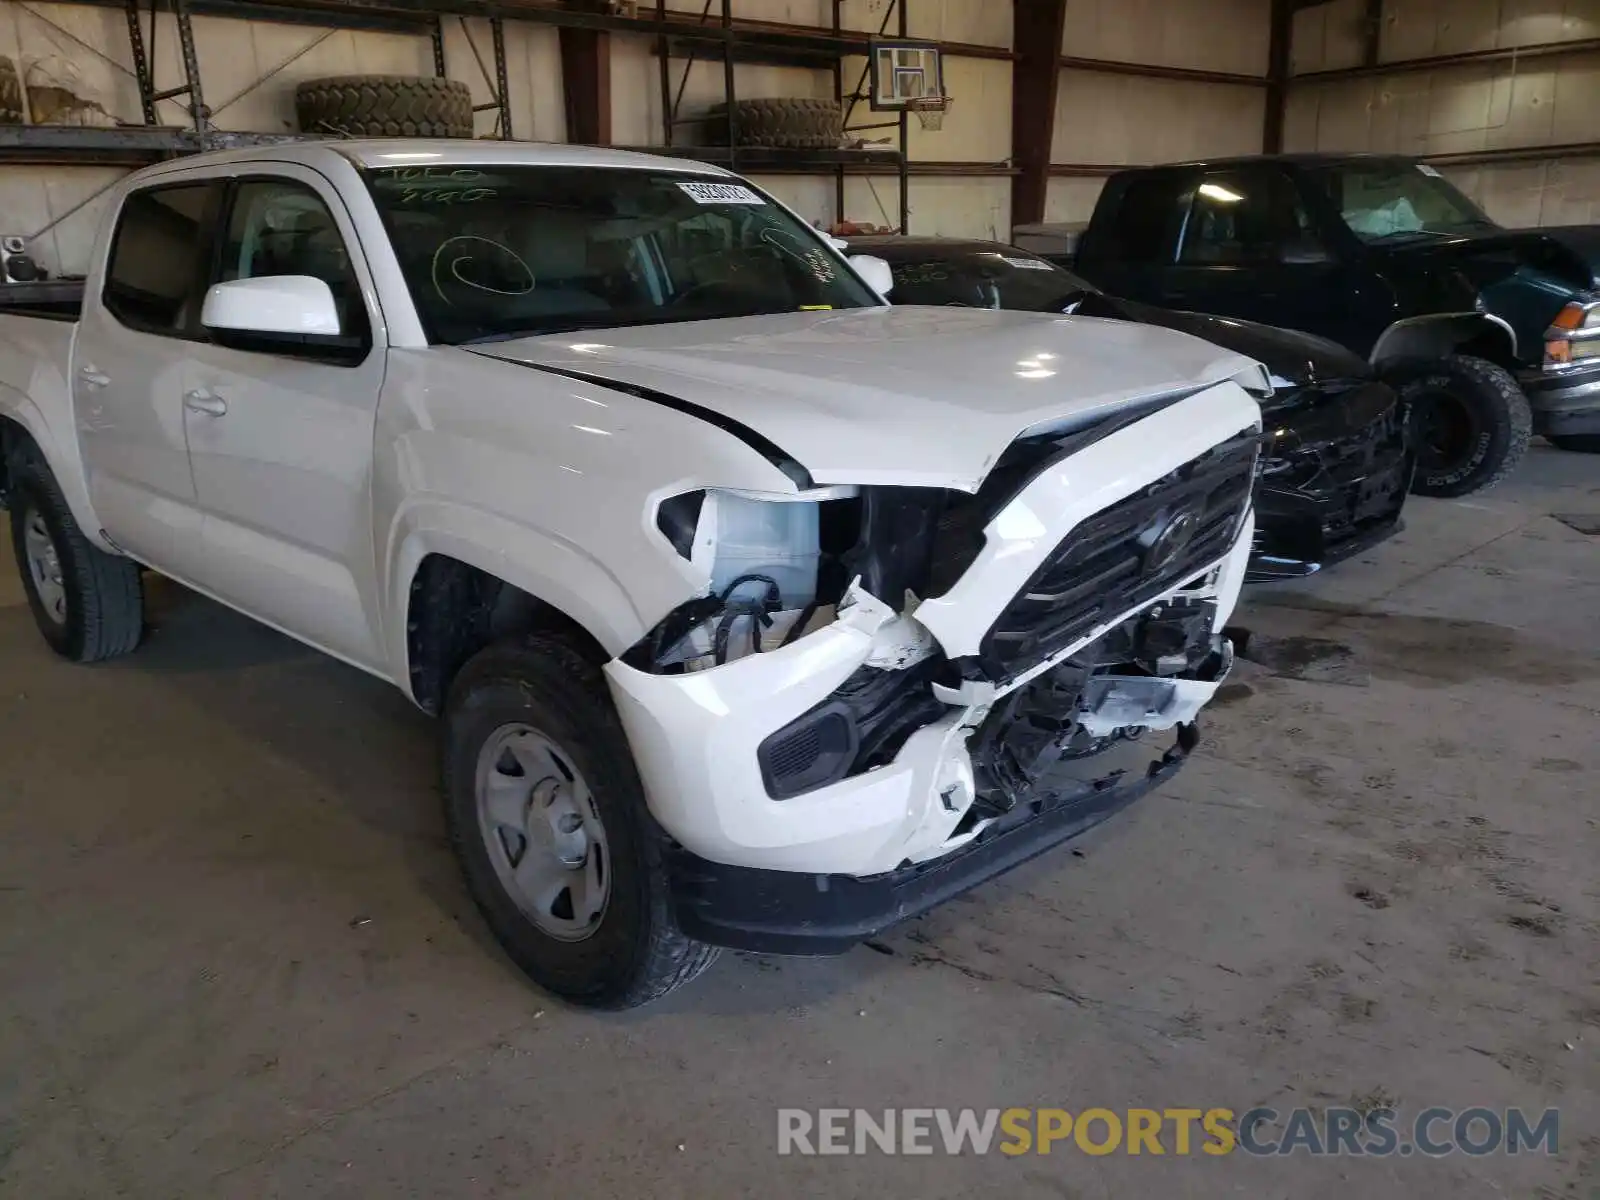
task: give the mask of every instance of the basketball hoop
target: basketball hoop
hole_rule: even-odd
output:
[[[936,94],[908,99],[905,107],[916,115],[922,128],[928,131],[938,131],[942,129],[943,121],[952,101],[949,95]]]

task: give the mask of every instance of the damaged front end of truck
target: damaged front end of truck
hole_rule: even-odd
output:
[[[718,944],[791,953],[835,953],[1074,835],[1171,775],[1197,739],[1196,715],[1231,668],[1232,650],[1222,631],[1241,585],[1250,548],[1259,428],[1254,402],[1231,382],[1136,408],[1071,431],[1019,438],[972,493],[923,487],[831,486],[776,496],[703,489],[664,498],[655,515],[660,534],[708,580],[704,593],[678,607],[607,671],[655,815],[676,843],[672,873],[678,918],[687,933]]]

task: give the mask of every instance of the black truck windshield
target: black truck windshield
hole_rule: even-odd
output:
[[[1496,226],[1467,198],[1431,167],[1402,161],[1356,162],[1313,168],[1310,173],[1331,197],[1351,231],[1368,243],[1454,235]]]
[[[366,172],[366,179],[389,234],[429,340],[452,344],[534,334],[877,305],[879,300],[822,245],[818,236],[760,193],[738,180],[631,169],[527,166],[382,168]]]
[[[1091,285],[1049,261],[1016,249],[930,248],[888,248],[884,254],[889,262],[896,286],[891,300],[898,305],[953,305],[1059,313],[1095,290]],[[860,247],[866,253],[879,253],[874,245]]]

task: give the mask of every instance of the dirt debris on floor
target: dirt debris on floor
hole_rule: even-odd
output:
[[[663,1005],[616,1017],[569,1010],[528,988],[493,947],[456,879],[437,810],[431,725],[393,691],[176,588],[155,587],[154,634],[134,658],[94,670],[59,665],[41,648],[9,571],[0,589],[0,1197],[538,1196],[554,1185],[570,1195],[1109,1196],[1517,1197],[1590,1200],[1600,1182],[1600,818],[1591,781],[1600,767],[1600,543],[1550,515],[1589,504],[1600,460],[1538,450],[1511,484],[1470,502],[1414,502],[1399,538],[1320,578],[1254,592],[1239,613],[1256,643],[1204,721],[1202,750],[1178,779],[1092,835],[839,960],[789,960],[733,955]],[[1083,1154],[1064,1145],[1049,1156],[778,1158],[777,1108],[1255,1107],[1560,1108],[1560,1154],[1375,1160]]]

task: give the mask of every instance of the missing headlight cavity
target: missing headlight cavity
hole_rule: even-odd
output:
[[[976,500],[973,496],[936,489],[901,487],[837,487],[779,496],[707,488],[673,497],[659,505],[655,523],[665,538],[706,579],[706,593],[678,607],[624,658],[631,666],[666,673],[707,669],[747,655],[773,651],[833,621],[851,583],[895,612],[906,613],[922,598],[939,594],[969,566],[983,542],[982,528],[971,529],[951,517]]]

